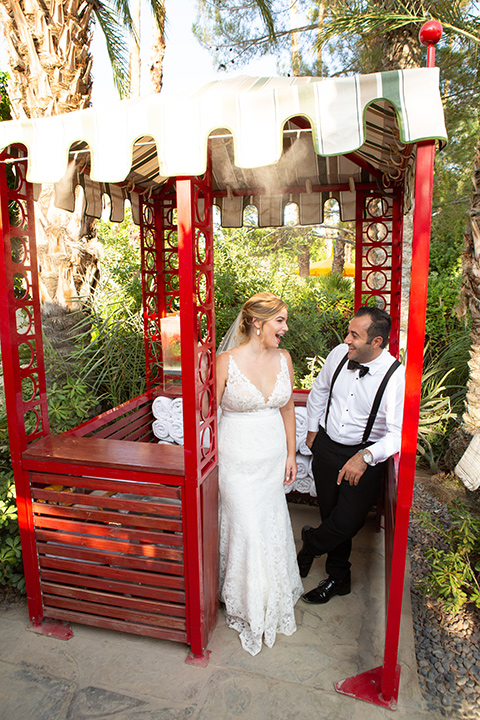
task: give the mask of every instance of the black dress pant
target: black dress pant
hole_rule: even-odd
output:
[[[322,521],[321,525],[306,535],[306,548],[316,555],[327,554],[326,571],[333,579],[341,581],[349,578],[351,565],[349,561],[352,545],[352,539],[364,524],[369,511],[379,497],[385,463],[380,463],[374,466],[369,465],[356,486],[352,486],[345,480],[337,486],[338,473],[349,458],[368,445],[364,443],[352,446],[342,445],[331,440],[321,427],[312,446],[313,457],[312,466]]]

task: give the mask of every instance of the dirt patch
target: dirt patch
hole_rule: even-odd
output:
[[[434,474],[425,469],[417,468],[415,476],[417,482],[421,482],[424,488],[431,496],[448,505],[457,499],[464,503],[474,516],[480,518],[480,489],[473,491],[467,489],[459,479],[452,473],[446,473],[442,472]]]
[[[16,589],[8,586],[0,586],[0,607],[4,608],[21,603],[25,600],[25,596]]]

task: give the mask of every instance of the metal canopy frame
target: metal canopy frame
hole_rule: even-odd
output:
[[[204,665],[208,659],[207,643],[217,618],[217,473],[212,205],[238,200],[235,212],[241,211],[245,200],[266,193],[250,184],[254,175],[243,172],[246,184],[232,189],[216,170],[215,157],[230,152],[228,133],[218,131],[212,135],[207,170],[203,177],[176,176],[159,185],[148,168],[154,161],[150,145],[137,145],[130,177],[118,185],[121,197],[130,196],[141,232],[144,323],[147,393],[58,437],[49,434],[33,212],[33,185],[27,181],[27,155],[23,147],[10,147],[0,164],[0,216],[3,251],[0,258],[0,328],[9,434],[30,616],[35,631],[60,634],[65,622],[75,621],[185,642],[191,647],[190,662]],[[397,705],[400,671],[397,659],[409,516],[413,491],[423,359],[435,139],[403,145],[389,170],[373,166],[366,152],[354,151],[343,156],[361,175],[333,183],[283,184],[268,212],[280,214],[287,199],[317,196],[317,207],[326,197],[348,195],[355,197],[356,241],[355,309],[373,297],[393,315],[390,351],[398,356],[403,217],[411,177],[415,176],[415,203],[409,328],[406,361],[406,387],[401,454],[388,474],[386,511],[387,615],[383,666],[337,683],[337,691],[393,710]],[[182,392],[184,408],[184,448],[156,445],[150,429],[152,400],[165,389],[160,332],[160,318],[180,310],[182,345]],[[284,148],[291,146],[291,138],[308,137],[309,123],[294,115],[285,127]],[[139,511],[139,491],[154,531],[128,515]],[[437,37],[424,41],[428,46],[427,67],[433,68]],[[112,530],[111,521],[123,517],[122,531]],[[90,183],[86,165],[82,160],[82,176],[85,187]],[[75,164],[83,144],[71,147]],[[12,161],[13,175],[7,183],[7,162]],[[89,523],[90,516],[96,518],[95,532]],[[92,492],[102,492],[100,501]]]

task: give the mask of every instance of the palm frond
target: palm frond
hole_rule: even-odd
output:
[[[103,2],[102,4],[109,9],[113,16],[120,20],[125,28],[134,38],[135,42],[139,41],[136,29],[130,11],[130,0],[108,0],[108,2]]]
[[[428,5],[421,2],[408,3],[398,0],[389,8],[380,8],[370,0],[365,3],[355,2],[350,6],[331,9],[323,27],[318,29],[318,44],[322,44],[340,35],[369,34],[375,37],[387,31],[394,32],[410,25],[415,25],[419,27],[429,19],[435,19],[441,22],[445,34],[456,36],[476,45],[480,43],[480,21],[477,15],[472,12],[468,12],[457,2],[449,3],[444,1]]]
[[[149,0],[150,5],[155,22],[159,31],[163,36],[165,29],[165,0]]]
[[[105,37],[108,56],[111,64],[113,75],[114,84],[118,91],[121,98],[127,97],[129,89],[129,53],[125,37],[125,30],[124,26],[120,25],[113,11],[106,4],[101,4],[95,8],[95,15]]]
[[[268,35],[270,40],[274,43],[276,38],[271,6],[271,0],[255,0],[263,20],[268,31]]]

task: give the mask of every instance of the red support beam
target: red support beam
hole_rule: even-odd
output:
[[[180,273],[180,313],[182,368],[182,382],[185,472],[185,484],[183,500],[184,514],[184,534],[185,580],[187,611],[187,641],[191,648],[191,663],[203,665],[208,661],[203,618],[204,612],[201,499],[200,488],[200,457],[198,436],[199,414],[199,401],[197,379],[198,368],[196,300],[194,250],[195,244],[195,219],[194,182],[193,178],[177,179],[177,210],[178,246]]]
[[[412,248],[412,263],[407,344],[405,400],[398,477],[398,485],[390,578],[388,593],[386,632],[383,665],[370,671],[365,672],[336,684],[338,692],[390,709],[395,709],[397,705],[400,679],[400,667],[398,663],[398,649],[405,574],[410,509],[412,504],[415,473],[423,365],[430,243],[435,141],[431,140],[417,143],[415,186],[415,205]],[[428,21],[420,31],[420,42],[428,45],[427,66],[433,67],[435,54],[434,46],[441,37],[441,25],[435,21]]]
[[[409,518],[413,495],[423,366],[429,259],[435,142],[429,141],[418,144],[415,192],[415,206],[412,251],[412,265],[407,348],[405,402],[399,470],[397,504],[388,608],[382,687],[382,694],[386,697],[395,697],[398,645],[407,547]]]
[[[15,482],[18,517],[28,605],[30,618],[35,625],[39,625],[43,616],[38,563],[34,533],[29,475],[23,468],[22,453],[26,450],[28,442],[48,433],[48,418],[40,307],[33,207],[33,187],[25,181],[26,161],[16,163],[11,182],[7,183],[6,164],[0,161],[0,233],[2,244],[0,255],[0,307],[4,310],[0,314],[0,334],[11,461]],[[2,159],[7,159],[4,152]]]

